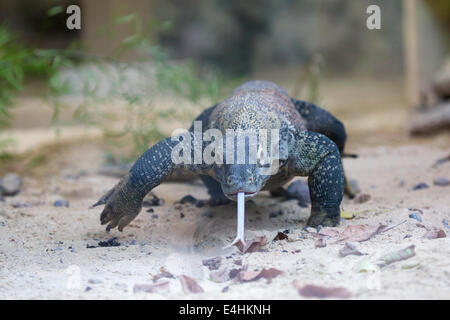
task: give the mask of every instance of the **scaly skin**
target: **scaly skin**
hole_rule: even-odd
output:
[[[210,203],[214,205],[223,204],[236,199],[237,192],[245,192],[247,196],[252,196],[261,190],[279,191],[280,187],[295,176],[308,176],[312,207],[308,225],[313,226],[336,226],[340,221],[340,205],[344,191],[344,175],[341,160],[346,138],[345,129],[341,122],[326,111],[312,104],[290,98],[286,92],[273,83],[266,81],[250,81],[235,89],[228,99],[202,112],[196,120],[201,121],[203,131],[214,128],[219,130],[225,135],[227,129],[240,130],[277,129],[280,134],[280,160],[278,169],[275,174],[269,175],[263,170],[267,164],[260,162],[253,164],[248,163],[249,150],[247,145],[245,152],[247,163],[243,164],[206,165],[206,164],[175,165],[171,159],[172,150],[179,142],[167,138],[154,145],[139,158],[126,176],[93,206],[106,204],[101,216],[101,224],[109,223],[106,230],[117,227],[120,231],[135,218],[141,209],[144,196],[154,188],[168,178],[175,169],[187,169],[199,174],[206,185],[211,196]],[[189,135],[193,138],[195,126],[191,126]],[[236,160],[238,156],[236,152],[230,156]],[[192,139],[180,143],[194,143]],[[227,157],[224,144],[224,161]]]

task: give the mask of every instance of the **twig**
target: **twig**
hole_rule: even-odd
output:
[[[381,231],[379,232],[381,233],[385,232],[397,227],[402,224],[406,222],[408,220],[405,220],[397,224],[390,227],[388,227]]]

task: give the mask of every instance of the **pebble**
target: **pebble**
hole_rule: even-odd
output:
[[[13,196],[20,192],[21,187],[22,183],[22,178],[18,175],[13,173],[9,173],[5,175],[0,179],[0,193],[5,196]]]
[[[26,202],[14,202],[10,205],[14,208],[28,208],[32,206],[30,203]]]
[[[204,202],[200,200],[197,199],[191,195],[185,195],[180,201],[181,204],[190,203],[196,206],[197,207],[202,207],[204,206]]]
[[[279,216],[283,215],[283,211],[282,210],[278,210],[278,211],[270,213],[269,216],[271,218],[275,218]]]
[[[68,200],[60,199],[61,200],[56,200],[53,205],[56,207],[69,207],[69,202]]]
[[[422,182],[418,184],[413,187],[413,189],[414,191],[424,189],[429,188],[429,187],[426,183]]]
[[[102,283],[102,281],[98,279],[89,279],[88,282],[90,284],[98,284]]]
[[[349,182],[349,184],[353,192],[354,193],[356,194],[361,192],[361,189],[360,189],[358,181],[354,179],[350,179]]]
[[[143,207],[158,206],[163,206],[164,204],[164,200],[158,197],[154,194],[152,193],[150,193],[144,198],[143,203]]]
[[[444,177],[440,176],[441,177],[436,177],[433,182],[435,184],[433,185],[442,186],[446,186],[450,185],[450,180]]]
[[[411,212],[413,213],[409,214],[409,218],[411,218],[416,220],[420,222],[422,222],[422,218],[420,216],[418,212]]]
[[[106,241],[101,241],[97,244],[101,247],[105,247],[120,246],[120,244],[117,240],[117,237],[112,237],[114,238],[111,238]]]
[[[301,180],[296,180],[289,185],[286,191],[286,198],[289,199],[295,199],[299,200],[298,202],[299,206],[303,207],[307,207],[311,202],[308,184],[305,181]]]
[[[360,194],[356,196],[354,200],[355,203],[360,204],[364,203],[370,200],[371,198],[370,194]]]
[[[202,263],[203,265],[208,267],[210,271],[211,270],[216,270],[220,267],[222,258],[219,256],[216,257],[202,260]]]
[[[213,214],[209,211],[205,212],[201,215],[205,217],[212,218],[213,216]]]

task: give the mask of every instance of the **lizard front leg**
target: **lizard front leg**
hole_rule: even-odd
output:
[[[315,132],[301,131],[296,136],[289,149],[289,160],[288,165],[290,171],[297,175],[308,176],[308,182],[311,200],[311,215],[306,224],[316,227],[320,225],[325,226],[335,226],[339,224],[340,216],[340,205],[343,197],[344,189],[344,175],[339,151],[335,143],[325,136]]]
[[[201,168],[201,165],[196,166],[184,163],[176,164],[172,158],[172,150],[179,144],[184,144],[183,150],[189,150],[189,156],[191,156],[192,150],[192,134],[188,132],[181,142],[170,137],[162,140],[146,151],[135,163],[127,175],[122,178],[118,183],[95,203],[93,207],[100,205],[105,204],[104,210],[101,214],[100,220],[102,225],[109,223],[106,229],[107,231],[118,226],[119,232],[134,219],[140,212],[145,195],[165,180],[177,167],[181,167],[192,170]]]

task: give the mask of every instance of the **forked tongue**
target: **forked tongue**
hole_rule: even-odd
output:
[[[225,249],[235,245],[239,246],[239,242],[242,246],[245,246],[245,237],[244,233],[245,229],[244,230],[245,216],[245,193],[240,191],[237,195],[237,207],[238,211],[237,218],[237,236],[231,244],[223,248]]]

